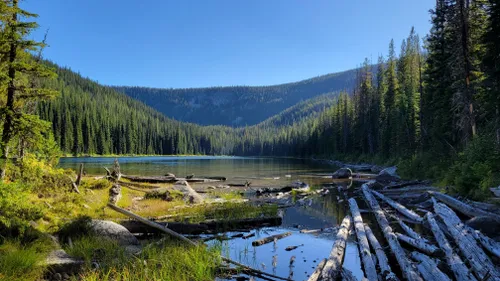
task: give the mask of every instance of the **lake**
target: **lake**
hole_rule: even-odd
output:
[[[312,229],[325,228],[337,226],[348,212],[347,200],[339,200],[339,197],[346,198],[346,194],[339,194],[334,187],[331,193],[324,197],[315,197],[306,205],[282,209],[283,223],[280,227],[269,227],[253,230],[256,234],[256,239],[279,233],[290,231],[294,234],[276,242],[257,247],[251,245],[252,239],[245,240],[238,238],[223,242],[223,254],[237,261],[270,273],[284,277],[288,277],[292,272],[293,280],[307,280],[321,259],[328,257],[333,245],[336,233],[323,233],[319,235],[299,233],[300,229]],[[331,178],[311,177],[311,174],[333,173],[337,168],[324,163],[306,159],[277,158],[190,156],[186,157],[164,156],[152,157],[119,157],[121,172],[128,175],[163,175],[167,173],[172,173],[181,177],[192,174],[199,176],[224,176],[228,178],[227,182],[239,182],[252,181],[252,186],[282,186],[296,180],[300,180],[309,184],[314,188],[332,182]],[[105,175],[104,167],[112,168],[114,158],[108,157],[80,157],[78,158],[61,158],[59,167],[77,169],[80,163],[84,163],[85,171],[88,175]],[[351,235],[347,244],[344,267],[349,268],[360,281],[363,276],[359,255],[355,238]],[[340,182],[336,184],[359,186],[359,183],[345,182]],[[292,251],[285,251],[285,247],[303,245]],[[358,199],[359,208],[366,208],[363,201]],[[356,196],[350,187],[348,196]],[[295,257],[294,263],[290,267],[290,258]],[[366,216],[367,222],[371,220],[371,216]],[[376,233],[379,238],[381,233]],[[231,235],[237,233],[227,233]]]

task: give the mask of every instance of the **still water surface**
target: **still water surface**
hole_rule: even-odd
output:
[[[335,233],[325,233],[318,235],[300,233],[299,228],[312,229],[325,228],[337,226],[348,212],[346,202],[345,195],[337,193],[335,187],[330,194],[324,197],[312,197],[311,202],[303,206],[282,209],[283,223],[280,227],[270,227],[254,230],[256,237],[246,240],[239,238],[222,242],[225,255],[240,262],[267,272],[284,277],[290,276],[295,280],[307,280],[321,259],[328,257],[334,242]],[[336,169],[330,165],[303,159],[276,158],[195,156],[189,157],[160,156],[156,157],[118,157],[122,173],[130,175],[163,175],[167,173],[172,173],[180,177],[192,174],[199,176],[224,176],[228,178],[228,182],[243,182],[247,180],[252,181],[252,186],[282,186],[295,180],[300,180],[309,184],[314,188],[319,187],[325,183],[331,183],[331,179],[321,179],[308,176],[313,173],[331,173]],[[61,158],[60,167],[77,169],[80,163],[84,163],[86,174],[91,175],[101,175],[105,173],[103,167],[112,167],[114,158],[104,157],[86,157],[82,158]],[[363,276],[356,242],[352,234],[347,244],[344,266],[352,271],[359,281]],[[293,234],[276,242],[257,247],[250,245],[253,240],[291,230]],[[287,246],[303,245],[292,251],[284,251]],[[295,255],[295,262],[290,267],[290,259]],[[357,200],[360,208],[364,208],[364,202]],[[348,196],[356,196],[350,190]],[[371,222],[368,215],[365,222]],[[375,234],[380,237],[380,233]]]

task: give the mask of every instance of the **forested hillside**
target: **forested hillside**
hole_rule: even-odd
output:
[[[297,82],[271,86],[252,87],[246,86],[202,88],[178,89],[163,89],[139,87],[114,87],[115,89],[143,102],[168,116],[177,120],[195,123],[202,125],[224,125],[238,127],[257,124],[302,101],[324,94],[333,92],[337,93],[343,90],[351,90],[354,84],[356,69],[343,72],[325,75]]]

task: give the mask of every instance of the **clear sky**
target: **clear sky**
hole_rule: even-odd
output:
[[[176,0],[25,0],[20,5],[31,12],[38,13],[40,28],[33,37],[40,39],[48,28],[48,47],[44,53],[45,57],[63,66],[68,66],[84,75],[107,85],[126,85],[173,88],[187,87],[239,85],[268,85],[296,81],[324,74],[351,69],[361,64],[366,56],[375,62],[379,54],[387,54],[389,41],[394,38],[398,50],[402,40],[408,35],[412,25],[422,37],[430,30],[429,12],[436,0]]]

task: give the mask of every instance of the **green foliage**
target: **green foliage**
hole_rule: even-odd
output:
[[[39,240],[33,243],[26,245],[14,240],[9,240],[0,245],[0,281],[15,281],[38,280],[42,278],[45,269],[42,265],[42,263],[46,257],[51,245],[50,242],[43,240]]]
[[[67,249],[68,253],[77,257],[83,258],[87,265],[83,272],[76,279],[81,281],[106,280],[122,281],[135,280],[155,280],[178,281],[203,280],[213,280],[215,277],[215,273],[220,263],[220,250],[214,246],[207,249],[205,245],[190,247],[184,243],[177,240],[164,240],[162,245],[150,245],[145,248],[138,257],[132,258],[125,252],[124,248],[120,246],[114,241],[93,236],[84,236],[75,240],[72,248]],[[91,269],[91,261],[97,261],[100,265],[100,270],[96,271]]]
[[[27,232],[31,232],[30,221],[35,221],[43,216],[43,208],[29,200],[29,196],[32,188],[22,183],[0,183],[0,237],[19,237],[26,234]],[[33,233],[27,236],[31,237]]]

